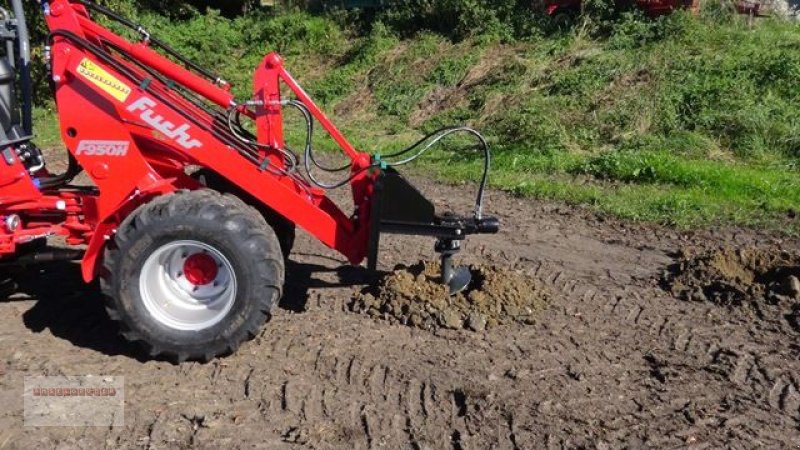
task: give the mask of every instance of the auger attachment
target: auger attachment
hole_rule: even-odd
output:
[[[453,257],[460,251],[461,247],[460,241],[449,239],[441,239],[437,241],[435,249],[440,255],[441,259],[441,279],[442,283],[448,286],[450,295],[455,295],[465,290],[470,284],[472,280],[472,276],[470,271],[467,267],[461,266],[454,266]]]
[[[390,167],[383,171],[376,181],[372,207],[372,234],[368,259],[368,266],[372,271],[376,268],[380,237],[382,233],[437,237],[435,251],[441,255],[441,282],[448,286],[451,296],[461,292],[469,286],[472,277],[468,268],[455,265],[454,257],[461,249],[461,244],[469,235],[480,234],[496,234],[499,230],[499,221],[493,217],[466,217],[450,214],[438,215],[432,203],[395,170]]]

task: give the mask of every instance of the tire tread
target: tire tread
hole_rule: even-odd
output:
[[[149,357],[166,359],[178,363],[188,360],[209,361],[215,357],[234,353],[243,342],[258,335],[264,323],[269,320],[282,294],[285,277],[285,263],[277,237],[258,211],[233,195],[224,195],[209,189],[191,191],[180,191],[158,197],[139,207],[121,223],[117,233],[106,248],[100,279],[101,290],[105,298],[105,308],[110,319],[118,325],[121,336],[127,341],[141,345]],[[237,240],[250,243],[241,248],[257,248],[264,253],[250,252],[249,258],[260,267],[256,271],[255,281],[265,292],[247,300],[257,303],[243,325],[232,335],[209,348],[193,351],[177,348],[167,348],[162,344],[153,342],[136,329],[131,317],[123,311],[118,301],[118,278],[123,260],[126,256],[125,249],[150,230],[157,232],[159,222],[181,217],[199,217],[219,223],[235,235]],[[276,281],[266,274],[277,275]]]

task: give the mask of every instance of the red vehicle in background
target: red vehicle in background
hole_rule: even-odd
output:
[[[698,0],[622,0],[617,2],[617,7],[621,9],[634,7],[642,11],[649,17],[657,17],[670,14],[676,10],[683,9],[696,10],[698,6]],[[558,28],[568,28],[582,12],[582,0],[544,0],[543,7],[545,14],[551,17]],[[739,14],[761,16],[761,5],[760,1],[744,0],[738,0],[732,3]]]

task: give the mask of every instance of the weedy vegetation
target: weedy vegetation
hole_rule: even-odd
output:
[[[794,233],[800,229],[794,217],[800,208],[800,179],[797,166],[800,149],[800,30],[796,24],[778,19],[760,19],[754,23],[710,3],[697,14],[682,12],[652,20],[634,11],[614,12],[601,2],[588,2],[586,15],[569,31],[552,30],[547,19],[518,2],[507,0],[398,0],[390,9],[374,13],[335,10],[311,12],[299,5],[234,14],[176,2],[165,11],[129,1],[109,2],[200,63],[220,72],[236,85],[236,93],[244,99],[251,94],[250,75],[263,56],[272,50],[283,53],[291,70],[361,149],[375,154],[391,152],[446,124],[467,124],[485,131],[495,154],[491,186],[521,195],[585,205],[615,216],[687,227],[733,225],[771,227]],[[455,138],[420,162],[420,170],[453,182],[476,180],[480,172],[480,155],[466,143]],[[43,145],[58,145],[52,105],[41,95],[38,129]],[[302,130],[297,120],[289,135],[299,148]],[[330,142],[320,135],[316,142],[320,149],[334,150]]]

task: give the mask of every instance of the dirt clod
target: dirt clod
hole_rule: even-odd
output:
[[[543,309],[549,298],[548,294],[532,279],[512,270],[495,266],[471,266],[473,281],[466,291],[455,296],[448,296],[447,287],[440,283],[440,267],[438,263],[422,262],[409,267],[399,266],[374,287],[357,294],[350,306],[353,311],[424,329],[444,328],[449,329],[466,329],[477,332],[482,332],[500,324],[515,322],[522,323],[534,323],[537,313]]]
[[[792,255],[774,248],[752,248],[735,249],[728,246],[703,252],[692,249],[682,250],[677,263],[665,273],[662,281],[667,289],[676,297],[697,302],[707,301],[726,306],[737,306],[747,303],[763,301],[770,304],[789,303],[800,298],[800,255]]]
[[[785,288],[787,292],[795,298],[800,298],[800,280],[796,276],[792,275],[787,278]]]

